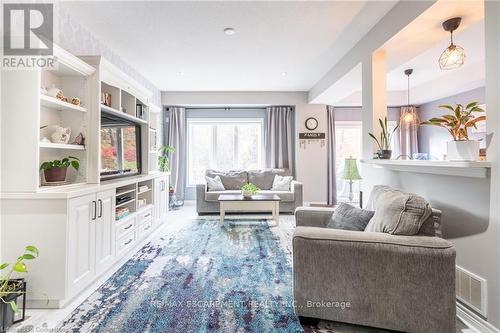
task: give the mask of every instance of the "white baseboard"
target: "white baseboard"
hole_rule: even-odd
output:
[[[457,317],[472,330],[477,333],[500,333],[500,330],[467,308],[463,305],[457,302]]]

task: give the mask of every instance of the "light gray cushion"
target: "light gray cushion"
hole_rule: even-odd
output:
[[[221,181],[220,176],[216,176],[213,178],[207,176],[205,177],[207,184],[207,190],[210,191],[224,191],[225,189]]]
[[[239,194],[237,195],[241,194],[241,190],[227,190],[223,191],[213,191],[205,192],[205,200],[208,201],[218,201],[219,196],[222,194],[232,194],[230,195]]]
[[[375,209],[375,204],[378,200],[381,194],[394,189],[389,186],[383,185],[375,185],[372,190],[366,206],[365,209],[374,211]]]
[[[391,189],[384,192],[377,196],[376,200],[373,201],[375,213],[364,231],[371,232],[381,232],[398,235],[416,235],[419,231],[424,221],[428,219],[432,212],[430,204],[423,198],[414,194]]]
[[[293,202],[295,199],[294,193],[289,191],[281,191],[267,190],[263,190],[265,191],[260,191],[259,194],[276,194],[279,198],[280,196],[281,201],[286,202]]]
[[[223,185],[226,190],[240,190],[242,186],[248,182],[247,175],[247,171],[238,170],[220,171],[208,169],[206,172],[206,176],[213,178],[216,176],[220,177]]]
[[[264,169],[262,170],[252,170],[248,171],[248,182],[252,183],[262,190],[269,190],[271,189],[276,175],[285,176],[291,176],[290,170],[286,169]]]
[[[271,190],[278,191],[289,191],[290,189],[290,185],[294,177],[290,176],[285,176],[275,175],[275,176]]]
[[[293,202],[295,199],[295,195],[293,192],[287,191],[277,191],[263,190],[265,191],[260,191],[259,194],[275,194],[280,198],[282,202]],[[213,191],[205,192],[205,200],[208,201],[218,201],[218,199],[219,195],[224,194],[241,194],[241,190],[226,190],[224,191]]]
[[[346,203],[340,203],[338,207],[335,210],[331,218],[329,223],[327,224],[327,228],[340,229],[344,230],[359,231],[364,231],[367,225],[374,214],[374,211],[365,210],[351,205]]]

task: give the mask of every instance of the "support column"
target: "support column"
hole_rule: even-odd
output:
[[[368,132],[373,132],[377,138],[380,134],[381,130],[378,124],[378,119],[384,119],[387,115],[387,82],[386,53],[382,50],[377,50],[368,57],[362,63],[362,152],[362,158],[369,159],[373,158],[373,153],[377,150],[376,145],[368,134]]]
[[[488,239],[479,246],[484,246],[484,256],[481,258],[483,270],[479,273],[488,280],[488,321],[499,329],[500,325],[500,265],[490,265],[500,257],[500,137],[500,33],[500,2],[494,1],[485,1],[485,62],[486,82],[485,93],[487,116],[486,124],[487,128],[487,133],[494,133],[491,139],[487,152],[487,158],[492,164],[491,173],[490,196],[490,218],[487,233],[489,233]]]

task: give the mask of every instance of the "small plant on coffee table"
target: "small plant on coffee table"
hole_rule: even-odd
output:
[[[260,189],[255,185],[251,183],[247,183],[241,187],[243,197],[249,197],[258,193],[259,193]]]

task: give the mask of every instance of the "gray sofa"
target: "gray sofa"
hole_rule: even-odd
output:
[[[292,181],[289,191],[271,191],[274,178],[277,175],[286,176],[290,176],[291,172],[286,169],[274,169],[252,170],[247,171],[241,170],[221,171],[208,169],[205,174],[212,178],[216,176],[220,177],[226,191],[208,191],[206,184],[197,184],[196,189],[197,194],[196,199],[198,215],[219,213],[220,206],[218,200],[219,195],[224,194],[240,194],[242,186],[249,182],[254,184],[261,189],[260,194],[275,194],[279,196],[281,200],[280,205],[280,213],[294,213],[296,208],[303,205],[302,183],[296,181]]]
[[[440,234],[440,212],[435,210],[422,226],[418,234],[413,236],[406,236],[375,232],[350,231],[325,228],[334,210],[330,208],[301,208],[296,209],[296,227],[293,237],[293,281],[297,315],[301,317],[322,319],[408,332],[424,332],[455,333],[456,302],[455,297],[455,248],[451,243],[439,237],[429,235],[434,225],[436,235]]]

